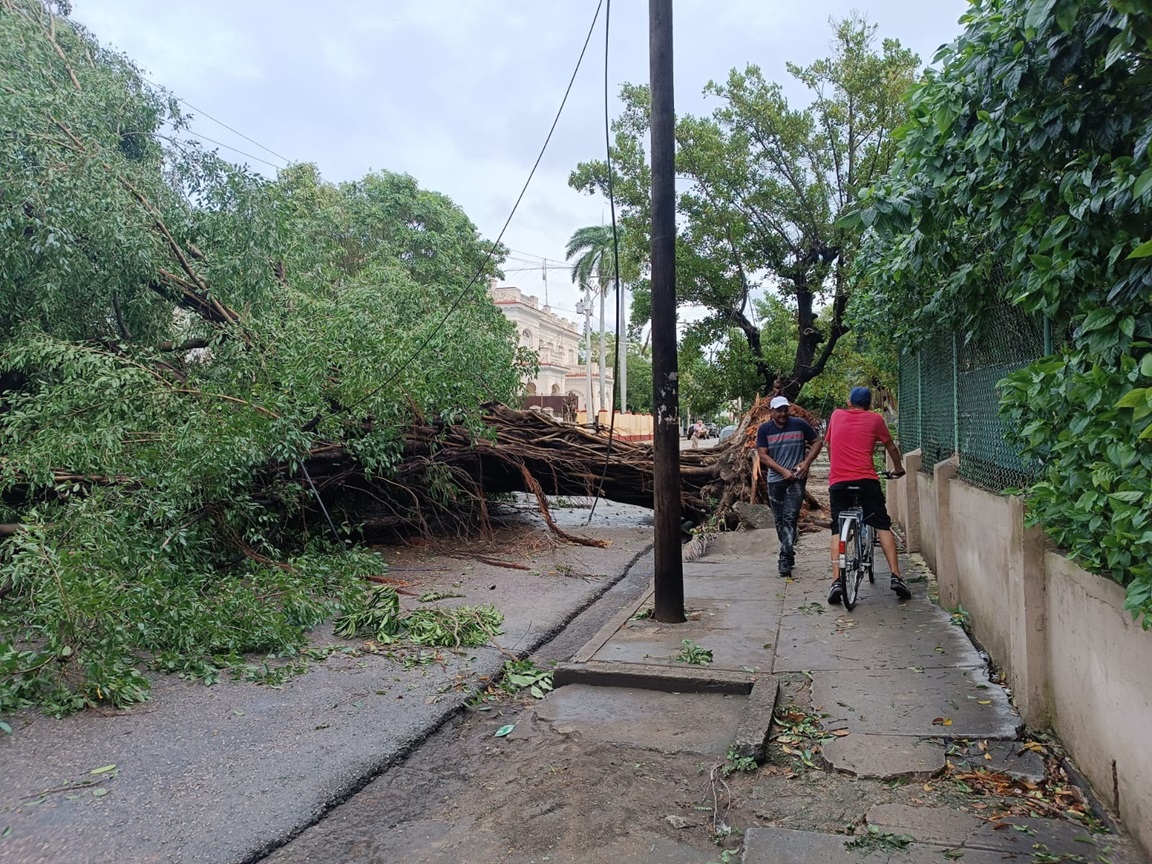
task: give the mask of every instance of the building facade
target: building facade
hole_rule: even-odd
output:
[[[529,405],[533,404],[533,397],[553,397],[539,400],[534,404],[552,406],[554,413],[560,415],[553,398],[574,402],[578,411],[586,412],[588,402],[588,372],[581,360],[583,339],[576,324],[554,313],[549,306],[540,304],[537,296],[524,294],[519,288],[512,286],[499,286],[492,282],[488,292],[493,302],[515,326],[520,345],[537,352],[539,367],[536,376],[525,378],[525,394]],[[611,364],[606,370],[604,404],[600,405],[598,367],[594,365],[592,371],[592,397],[593,411],[608,409],[613,397]]]

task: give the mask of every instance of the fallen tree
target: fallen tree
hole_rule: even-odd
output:
[[[653,445],[625,442],[610,436],[608,430],[595,431],[551,418],[541,412],[516,410],[500,404],[489,404],[481,417],[487,434],[481,437],[462,427],[415,425],[406,430],[403,457],[391,477],[368,476],[341,444],[331,443],[313,451],[306,464],[325,505],[362,525],[369,532],[424,529],[449,519],[467,532],[484,523],[487,496],[511,492],[536,493],[543,513],[548,509],[543,496],[596,496],[626,504],[653,508]],[[759,400],[741,419],[734,434],[713,448],[680,451],[681,507],[685,519],[696,525],[708,523],[731,528],[739,522],[734,506],[739,502],[766,504],[755,447],[756,428],[769,417],[767,398]],[[437,484],[429,475],[447,472],[462,492],[450,513],[430,494]],[[818,418],[795,405],[791,412],[815,424]],[[820,510],[821,504],[809,494],[807,510]]]

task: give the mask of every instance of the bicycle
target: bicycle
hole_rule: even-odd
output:
[[[852,495],[853,506],[842,510],[839,515],[839,543],[838,547],[839,581],[843,604],[849,612],[856,606],[859,587],[866,572],[871,585],[875,583],[874,564],[875,530],[864,522],[865,516],[859,497],[861,486],[847,486],[844,490]],[[904,476],[904,472],[893,472],[885,471],[880,474],[889,480]]]

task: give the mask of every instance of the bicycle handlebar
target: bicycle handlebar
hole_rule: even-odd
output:
[[[906,471],[902,470],[897,472],[891,471],[884,471],[880,472],[882,476],[888,479],[898,479],[906,475]]]

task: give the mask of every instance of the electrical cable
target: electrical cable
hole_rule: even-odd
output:
[[[282,167],[266,160],[243,151],[186,128],[183,133],[201,139],[215,145],[239,154],[255,161],[260,162],[277,170],[282,170]],[[183,143],[183,139],[173,136],[158,136],[174,144],[179,144]]]
[[[196,107],[186,100],[172,93],[173,98],[186,105],[194,111],[200,114],[231,132],[235,134],[285,162],[290,164],[293,161],[271,149],[263,145],[246,135],[231,127],[204,111]],[[141,75],[141,78],[159,89],[163,92],[170,92],[163,86]],[[250,156],[248,158],[258,158]],[[228,146],[222,144],[219,146]],[[227,149],[236,149],[230,147]],[[237,149],[236,152],[242,152]]]
[[[371,391],[351,404],[329,414],[348,412],[396,381],[402,372],[420,355],[454,312],[458,309],[467,294],[480,278],[499,247],[502,238],[522,201],[552,138],[570,94],[595,28],[602,8],[606,0],[600,0],[560,105],[545,140],[529,174],[500,232],[480,266],[472,278],[457,295],[452,304],[429,334],[396,372]],[[303,431],[310,432],[324,419],[325,414],[319,414],[304,426]]]
[[[301,461],[301,469],[316,500],[330,528],[335,542],[337,546],[343,547],[344,543],[320,494],[305,464]]]

